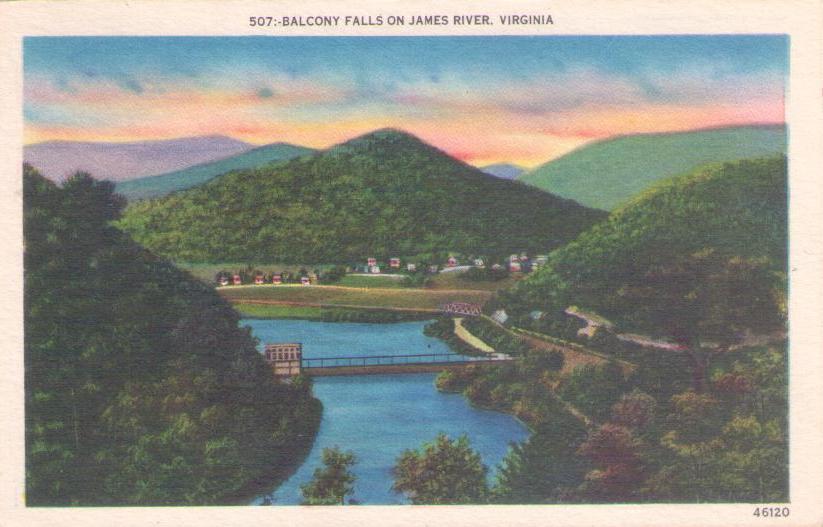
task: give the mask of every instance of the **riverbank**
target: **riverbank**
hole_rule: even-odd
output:
[[[263,475],[249,481],[245,486],[227,500],[229,506],[246,505],[252,500],[273,488],[277,488],[294,475],[301,467],[312,450],[319,434],[320,425],[322,420],[324,408],[322,401],[315,396],[311,410],[302,422],[307,428],[295,435],[292,462],[289,466],[271,465],[260,469]]]
[[[253,319],[260,319],[309,320],[329,322],[395,323],[408,321],[427,320],[433,317],[434,313],[405,310],[376,309],[312,306],[285,304],[255,303],[242,302],[232,305],[244,318]]]

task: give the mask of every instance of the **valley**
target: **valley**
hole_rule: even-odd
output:
[[[194,499],[253,503],[298,504],[308,474],[322,465],[327,450],[347,437],[361,461],[355,472],[361,481],[354,499],[370,503],[408,503],[409,497],[393,493],[386,472],[401,451],[424,439],[432,426],[467,434],[483,460],[494,465],[483,480],[491,503],[543,501],[565,493],[578,499],[655,501],[680,496],[678,488],[656,490],[645,486],[683,463],[651,421],[675,434],[683,400],[716,401],[728,388],[782,368],[784,340],[749,338],[756,329],[778,334],[783,321],[787,223],[785,158],[773,157],[703,166],[686,175],[641,183],[648,186],[611,215],[501,177],[488,175],[399,130],[378,130],[323,151],[291,151],[293,158],[273,159],[283,152],[266,148],[168,175],[117,184],[133,199],[113,229],[182,268],[185,286],[213,296],[193,301],[230,307],[260,346],[276,341],[299,342],[304,372],[282,384],[315,417],[299,426],[314,439],[295,446],[296,460],[257,478],[252,486],[239,474],[230,493],[203,494]],[[726,431],[742,419],[760,419],[782,427],[780,376],[724,402],[724,410],[699,409],[711,423],[702,436],[725,442]],[[630,459],[648,459],[641,474],[634,461],[616,468],[586,452],[598,441],[611,441],[609,434],[626,434],[636,442]],[[379,364],[400,353],[404,360],[437,356],[504,358],[487,368],[468,362],[464,367],[416,366],[435,375]],[[362,361],[364,370],[344,377],[312,377],[307,365],[318,356]],[[616,489],[600,478],[597,466],[629,472],[634,482]],[[770,413],[749,416],[749,397],[763,397],[770,390]],[[784,483],[774,480],[761,495],[781,497]],[[364,401],[371,392],[381,394],[381,405]],[[140,500],[160,503],[172,498],[159,494]],[[374,373],[364,367],[369,356],[377,360]],[[192,322],[191,331],[208,331],[202,322]],[[501,446],[511,439],[520,443],[508,452]],[[139,295],[163,294],[151,286]],[[786,443],[776,439],[774,457]],[[408,419],[395,413],[408,405]],[[151,263],[149,277],[163,268]],[[49,189],[32,174],[33,184]]]

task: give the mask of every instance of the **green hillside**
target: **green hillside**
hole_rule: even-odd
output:
[[[592,210],[517,182],[495,178],[461,162],[407,134],[392,130],[380,130],[314,155],[270,166],[226,174],[201,186],[153,200],[134,203],[128,209],[119,225],[147,248],[179,261],[195,262],[222,261],[266,261],[286,263],[327,263],[360,261],[369,256],[381,257],[450,251],[501,255],[516,251],[545,251],[562,245],[606,215],[600,211]]]
[[[675,133],[630,135],[590,144],[523,174],[519,180],[565,198],[573,199],[584,205],[605,210],[611,210],[648,187],[657,180],[689,172],[700,165],[713,162],[722,162],[785,153],[787,140],[785,126],[746,126]]]
[[[60,188],[26,166],[24,173],[25,313],[26,506],[77,506],[233,504],[256,494],[254,486],[285,476],[299,463],[318,426],[321,404],[311,396],[310,385],[299,381],[288,384],[276,381],[247,329],[239,327],[239,315],[208,286],[145,250],[110,224],[124,204],[109,181],[96,181],[87,175],[73,176]]]
[[[608,220],[595,226],[570,243],[550,255],[548,265],[497,299],[513,311],[522,312],[532,309],[558,310],[572,304],[594,309],[606,315],[621,318],[628,290],[635,287],[653,288],[652,276],[671,266],[694,267],[696,261],[711,253],[714,259],[752,258],[761,260],[767,268],[779,274],[785,273],[787,260],[787,159],[783,156],[704,166],[690,174],[660,182],[611,214]]]
[[[314,149],[283,143],[275,143],[251,150],[247,152],[219,160],[160,175],[135,179],[118,183],[115,190],[130,201],[163,196],[175,191],[187,189],[204,183],[217,176],[231,171],[257,167],[270,163],[289,159],[313,153]]]

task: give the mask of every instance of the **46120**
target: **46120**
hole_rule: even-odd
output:
[[[789,507],[767,507],[755,507],[753,514],[756,517],[767,518],[771,518],[788,517],[790,513]]]

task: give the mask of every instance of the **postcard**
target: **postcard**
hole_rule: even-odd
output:
[[[281,522],[298,525],[820,525],[823,521],[823,327],[819,300],[823,291],[821,10],[819,2],[698,2],[683,6],[636,0],[620,2],[275,2],[23,2],[0,5],[0,144],[3,169],[3,389],[2,510],[7,524],[215,525]]]

